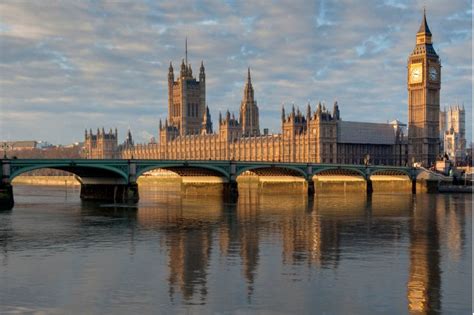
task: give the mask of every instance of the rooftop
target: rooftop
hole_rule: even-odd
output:
[[[339,143],[369,144],[380,144],[391,145],[395,144],[395,138],[396,136],[393,125],[390,124],[378,123],[358,122],[344,121],[338,121],[338,131],[337,138]]]

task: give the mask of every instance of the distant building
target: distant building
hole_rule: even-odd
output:
[[[38,141],[37,144],[37,148],[42,149],[50,148],[54,146],[54,145],[46,141]]]
[[[33,150],[37,148],[38,142],[34,140],[28,140],[24,141],[6,141],[0,142],[0,146],[3,148],[4,146],[4,150],[11,151],[12,151]]]
[[[465,111],[464,106],[455,105],[450,107],[445,111],[446,117],[446,129],[443,135],[443,144],[444,153],[448,156],[451,161],[460,162],[464,162],[466,155],[465,121]]]
[[[96,159],[120,158],[117,145],[117,128],[113,133],[111,128],[107,134],[102,127],[102,130],[97,129],[97,133],[93,134],[91,129],[89,132],[85,131],[85,138],[83,150],[83,155],[85,158]]]
[[[444,110],[440,110],[439,117],[439,135],[441,142],[440,141],[441,148],[441,152],[444,152],[444,143],[443,138],[444,140],[444,135],[447,129],[447,123],[446,118],[447,120],[447,116],[446,107]]]

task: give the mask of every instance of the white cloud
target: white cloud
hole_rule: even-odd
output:
[[[407,120],[406,61],[415,43],[415,34],[420,23],[422,6],[406,1],[322,1],[312,2],[278,1],[269,6],[266,1],[224,3],[220,1],[196,2],[191,1],[129,2],[20,2],[11,0],[0,2],[0,111],[0,135],[8,134],[17,139],[38,138],[55,142],[59,131],[63,142],[82,140],[84,128],[117,127],[122,137],[129,125],[141,141],[149,140],[149,136],[155,134],[159,117],[164,118],[167,112],[167,88],[166,81],[168,62],[172,61],[176,69],[184,55],[184,38],[188,36],[189,58],[195,72],[201,60],[206,64],[207,98],[213,120],[217,120],[219,109],[237,112],[246,76],[247,65],[251,67],[256,97],[262,112],[262,126],[278,132],[280,125],[279,114],[282,103],[305,105],[308,99],[313,103],[325,100],[329,107],[336,98],[339,102],[343,119],[381,121],[394,119]],[[443,63],[443,83],[441,98],[443,104],[457,101],[472,104],[472,32],[471,28],[472,10],[468,1],[460,0],[447,1],[433,0],[427,2],[428,19],[437,51]],[[472,110],[468,107],[467,126],[471,125]]]

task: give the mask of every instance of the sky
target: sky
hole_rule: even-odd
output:
[[[150,1],[43,1],[1,0],[0,5],[0,140],[42,140],[61,145],[84,140],[84,128],[118,128],[121,142],[129,127],[137,142],[148,142],[152,136],[157,136],[159,119],[167,116],[167,77],[169,62],[173,62],[176,72],[184,55],[184,41],[188,37],[188,58],[196,75],[202,59],[206,69],[206,98],[216,130],[219,111],[238,112],[247,74],[247,67],[251,68],[253,86],[260,113],[260,127],[279,133],[282,103],[289,110],[293,103],[304,111],[308,102],[315,108],[318,102],[324,102],[329,109],[337,99],[343,120],[375,122],[386,122],[395,118],[407,123],[407,59],[415,45],[415,39],[425,5],[435,48],[441,59],[442,69],[441,107],[451,104],[464,104],[466,111],[466,125],[468,142],[472,139],[472,6],[470,0],[452,0],[398,1],[394,0],[334,1]]]

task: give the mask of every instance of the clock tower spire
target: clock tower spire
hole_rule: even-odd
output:
[[[432,44],[432,35],[427,23],[426,12],[424,9],[423,19],[416,35],[416,45],[408,59],[408,127],[409,163],[416,162],[422,162],[424,166],[428,167],[435,162],[439,152],[439,121],[440,99],[441,77],[441,66],[439,58]]]

